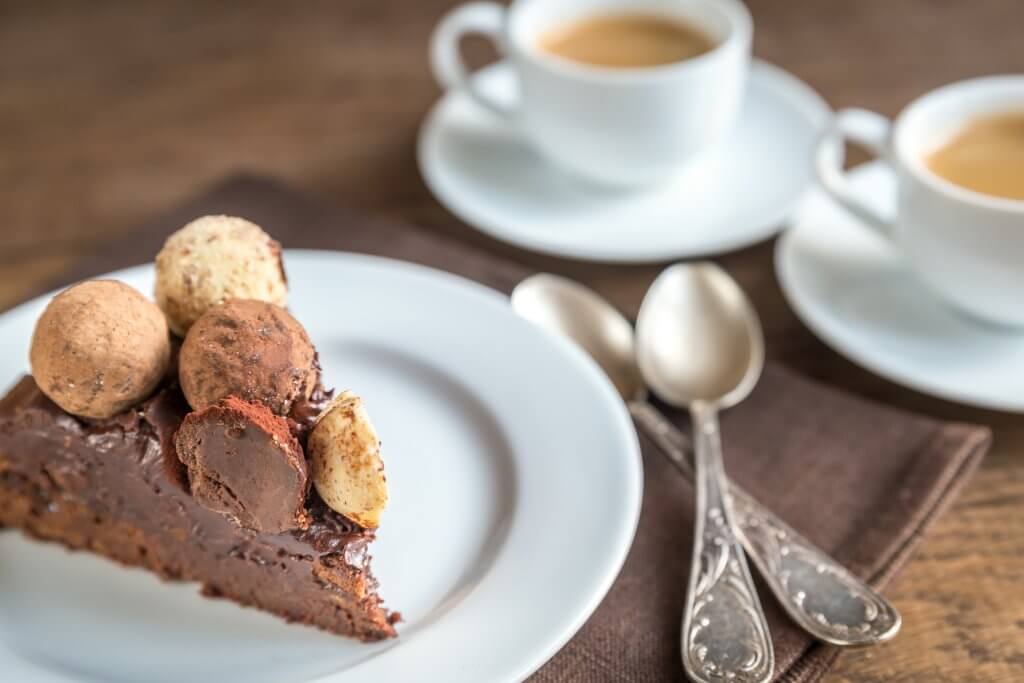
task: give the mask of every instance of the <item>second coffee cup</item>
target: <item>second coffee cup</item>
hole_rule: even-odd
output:
[[[738,0],[516,0],[509,9],[492,2],[473,2],[453,9],[438,25],[431,42],[431,63],[436,78],[443,87],[461,87],[478,103],[521,131],[540,154],[575,175],[603,184],[635,186],[659,181],[696,164],[728,131],[738,117],[750,59],[752,24],[747,8]],[[459,38],[472,32],[488,36],[511,65],[518,81],[518,98],[511,106],[494,100],[476,87],[459,54]],[[595,46],[605,46],[597,53],[587,51]]]
[[[997,325],[1024,329],[1024,199],[1018,198],[1022,166],[1019,120],[1024,116],[1024,76],[1012,75],[978,78],[947,85],[912,102],[893,122],[873,112],[856,109],[839,111],[830,129],[820,139],[815,157],[815,169],[821,186],[838,204],[895,247],[906,259],[907,265],[944,300],[973,317]],[[895,171],[898,194],[897,216],[881,215],[874,202],[853,192],[843,169],[842,142],[855,141],[872,151]],[[986,127],[983,136],[999,135],[999,140],[986,139],[980,149],[970,150],[968,167],[958,169],[946,153],[964,143],[959,137],[979,125]],[[982,178],[970,177],[980,171]]]

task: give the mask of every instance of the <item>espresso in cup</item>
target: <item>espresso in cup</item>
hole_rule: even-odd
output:
[[[624,68],[639,68],[663,65],[682,61],[710,52],[717,44],[704,30],[681,20],[649,14],[628,13],[594,15],[551,30],[544,34],[539,42],[540,47],[549,53],[578,62],[601,67]]]
[[[952,136],[950,140],[928,156],[926,162],[932,172],[957,185],[983,194],[1010,199],[1024,199],[1024,110],[978,117],[966,123]]]

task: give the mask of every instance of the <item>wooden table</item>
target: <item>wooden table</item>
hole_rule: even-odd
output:
[[[406,219],[503,252],[537,268],[563,273],[591,284],[631,313],[659,268],[597,266],[545,258],[498,245],[468,229],[434,202],[418,176],[413,157],[418,122],[438,93],[426,67],[426,40],[450,0],[324,0],[293,3],[258,1],[241,4],[162,2],[6,2],[0,5],[0,225],[0,310],[34,292],[99,240],[123,234],[139,220],[170,205],[230,171],[245,168],[274,174],[345,204]],[[993,453],[953,509],[944,517],[888,592],[906,617],[903,633],[889,645],[845,655],[827,681],[951,682],[1024,680],[1024,417],[968,409],[924,397],[881,380],[845,361],[809,334],[783,301],[771,267],[772,244],[763,244],[721,259],[752,293],[766,326],[772,355],[816,377],[881,400],[942,416],[984,422],[996,428]],[[1024,5],[1017,0],[934,1],[922,0],[751,0],[756,24],[755,52],[803,77],[836,107],[861,105],[892,115],[913,97],[945,82],[987,73],[1024,71]],[[470,45],[473,54],[487,55],[480,45]]]

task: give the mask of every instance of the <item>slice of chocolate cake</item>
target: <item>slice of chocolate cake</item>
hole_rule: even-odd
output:
[[[287,292],[279,245],[258,227],[242,219],[220,216],[197,219],[172,236],[156,259],[157,305],[124,283],[102,280],[79,283],[53,298],[35,326],[30,353],[32,376],[23,378],[0,402],[0,526],[23,529],[27,534],[151,570],[167,580],[199,581],[206,596],[223,597],[339,634],[370,641],[393,637],[398,616],[384,609],[369,568],[368,547],[389,499],[378,437],[358,397],[347,392],[335,402],[321,387],[318,355],[303,326],[283,307]],[[179,346],[168,331],[185,336]]]
[[[138,407],[106,420],[83,420],[67,414],[41,393],[32,378],[26,376],[0,402],[0,525],[21,529],[33,537],[96,553],[128,565],[144,567],[169,580],[200,581],[204,595],[227,598],[272,612],[290,620],[369,641],[393,637],[396,617],[383,608],[369,566],[368,546],[375,532],[361,528],[326,506],[313,491],[307,500],[308,526],[274,534],[246,529],[222,513],[205,508],[191,495],[185,469],[176,454],[172,438],[189,409],[177,387],[169,386]]]

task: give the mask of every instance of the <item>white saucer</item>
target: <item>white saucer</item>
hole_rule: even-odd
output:
[[[810,155],[818,131],[830,114],[828,106],[811,88],[793,76],[767,63],[754,61],[744,107],[737,129],[697,175],[684,175],[655,187],[632,191],[595,188],[573,178],[544,162],[506,123],[478,107],[460,91],[449,91],[434,107],[421,128],[418,146],[419,167],[427,184],[439,201],[465,222],[498,239],[532,250],[560,256],[604,262],[651,262],[721,252],[748,245],[775,234],[810,182]],[[510,66],[500,62],[475,74],[484,89],[508,101],[516,86]]]
[[[640,510],[642,475],[637,437],[623,403],[605,375],[584,352],[513,314],[506,296],[448,273],[392,260],[343,253],[288,250],[285,255],[291,290],[289,305],[317,345],[327,384],[361,393],[382,436],[391,499],[371,554],[386,605],[403,613],[397,640],[367,645],[280,620],[262,612],[199,597],[196,584],[163,584],[153,575],[50,544],[36,543],[11,530],[0,533],[0,681],[23,683],[78,681],[177,683],[240,681],[247,683],[422,681],[511,683],[525,678],[558,650],[588,618],[612,584],[630,547]],[[0,391],[25,372],[30,332],[47,296],[0,315]],[[152,291],[153,267],[144,265],[112,275],[147,292]]]
[[[796,313],[813,332],[840,353],[881,376],[927,394],[985,408],[1024,412],[1024,397],[1021,380],[1024,375],[1024,333],[990,327],[951,309],[911,274],[894,248],[859,224],[816,188],[797,212],[793,225],[779,240],[776,251],[776,270],[782,289]],[[892,215],[896,199],[895,178],[881,162],[872,162],[852,172],[852,185],[864,198],[870,197]]]

